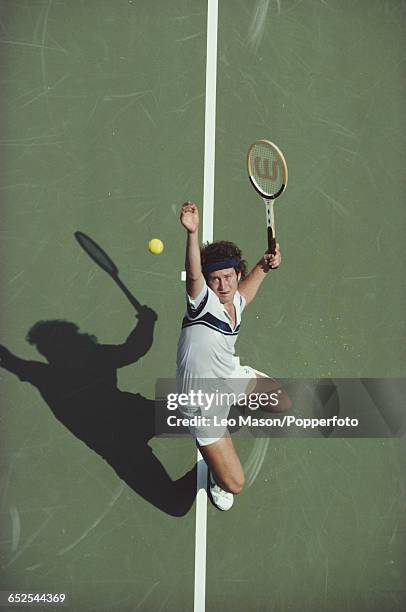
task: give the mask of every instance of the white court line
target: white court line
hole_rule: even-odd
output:
[[[202,238],[203,242],[213,242],[214,187],[215,163],[215,134],[216,112],[216,84],[217,62],[217,40],[218,18],[218,0],[208,0],[207,37],[206,78],[205,123],[204,177],[203,212],[203,233]]]
[[[206,78],[205,119],[204,177],[203,211],[202,228],[202,242],[212,242],[213,238],[215,151],[216,96],[217,50],[218,8],[218,0],[208,0],[207,33]],[[197,451],[197,488],[196,511],[195,552],[194,603],[194,612],[204,612],[206,595],[206,545],[207,523],[207,467],[199,451]]]
[[[207,480],[207,467],[199,451],[197,451],[197,486],[196,509],[195,546],[195,566],[194,589],[194,612],[205,612],[206,583],[206,547],[207,525],[207,494],[206,490]]]

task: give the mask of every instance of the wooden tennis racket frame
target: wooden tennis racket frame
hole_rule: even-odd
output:
[[[274,200],[282,194],[286,188],[288,180],[288,170],[285,158],[279,147],[272,142],[266,139],[260,139],[250,145],[247,155],[247,166],[249,179],[256,192],[261,196],[265,204],[266,210],[268,252],[274,254],[276,251],[276,238],[274,212],[273,208]],[[278,191],[274,194],[265,194],[259,187],[253,176],[253,171],[251,159],[251,151],[259,143],[269,145],[278,153],[283,168],[284,176],[284,181]]]

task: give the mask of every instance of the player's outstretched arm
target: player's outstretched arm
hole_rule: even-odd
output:
[[[197,297],[202,290],[204,285],[204,278],[201,269],[201,262],[199,240],[198,236],[199,218],[197,205],[189,201],[184,203],[181,210],[180,219],[182,225],[187,231],[186,253],[185,258],[186,280],[186,287],[188,295],[192,298]]]
[[[20,380],[29,382],[35,385],[42,380],[48,365],[42,362],[22,359],[13,354],[4,346],[0,344],[0,367],[1,367],[16,375]]]
[[[278,268],[281,262],[281,256],[279,244],[277,242],[276,249],[276,253],[273,255],[269,253],[265,253],[262,257],[246,277],[246,278],[239,283],[238,291],[244,296],[248,305],[253,300],[260,286],[266,277],[269,271]]]
[[[154,310],[144,305],[139,308],[137,315],[138,323],[128,336],[125,342],[119,345],[100,345],[105,357],[113,367],[118,368],[126,366],[135,363],[149,351],[153,343],[154,327],[158,317]]]

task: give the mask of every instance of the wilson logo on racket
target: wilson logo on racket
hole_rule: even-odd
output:
[[[255,168],[255,172],[258,178],[263,179],[274,181],[278,178],[278,162],[273,160],[272,165],[272,176],[270,172],[270,168],[271,164],[269,159],[261,159],[260,157],[256,157],[254,163]],[[261,168],[261,162],[262,160],[262,165],[263,171]]]

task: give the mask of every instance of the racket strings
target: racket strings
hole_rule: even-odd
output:
[[[266,196],[272,196],[279,192],[286,182],[284,166],[278,151],[268,144],[264,143],[256,143],[251,149],[249,155],[250,176],[256,184],[256,187]]]

